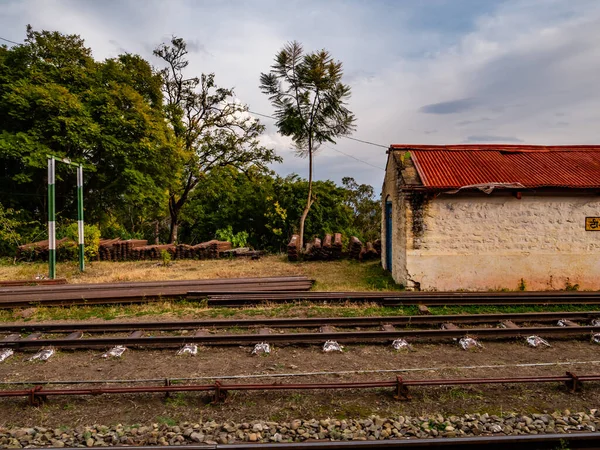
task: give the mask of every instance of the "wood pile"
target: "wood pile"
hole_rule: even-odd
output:
[[[173,244],[165,244],[161,245],[147,245],[133,248],[130,254],[131,260],[158,260],[162,259],[162,252],[165,251],[169,253],[172,258],[175,253],[177,247]]]
[[[375,250],[378,254],[381,254],[381,241],[382,240],[378,239],[373,242],[373,246]]]
[[[287,247],[288,261],[297,261],[301,259],[312,261],[325,261],[338,260],[344,257],[361,261],[378,259],[380,255],[381,242],[378,240],[373,243],[369,242],[364,245],[356,236],[351,236],[349,242],[347,252],[343,253],[342,233],[335,233],[334,235],[326,234],[322,240],[317,237],[306,243],[304,249],[300,248],[298,235],[293,235]]]
[[[148,245],[148,240],[137,240],[133,239],[129,240],[122,240],[118,238],[116,239],[100,239],[98,255],[100,260],[113,261],[122,261],[139,259],[136,254],[138,252],[133,250]]]
[[[212,240],[207,242],[196,245],[192,247],[194,250],[194,257],[198,259],[215,259],[220,257],[222,252],[232,249],[232,244],[227,241]]]
[[[299,236],[297,235],[293,235],[290,241],[287,246],[287,250],[288,258],[289,261],[298,261],[300,255],[299,254]]]
[[[349,258],[352,259],[360,259],[360,255],[363,248],[363,244],[362,243],[357,237],[353,236],[350,237],[350,238],[348,250]]]
[[[361,251],[359,256],[359,260],[363,261],[379,259],[380,255],[375,249],[373,244],[371,242],[367,242],[365,247],[363,247]]]
[[[43,240],[18,246],[16,255],[17,259],[38,260],[47,261],[49,257],[49,240]],[[65,248],[76,244],[68,238],[63,238],[56,240],[57,259],[60,259],[64,251]]]

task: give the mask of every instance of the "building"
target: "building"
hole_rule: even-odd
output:
[[[503,290],[600,289],[600,146],[461,145],[436,146],[414,145],[392,145],[389,150],[382,196],[383,207],[382,234],[382,265],[392,273],[395,281],[409,288],[424,290]]]

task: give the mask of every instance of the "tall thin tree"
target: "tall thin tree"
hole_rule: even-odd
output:
[[[299,232],[301,246],[304,241],[304,223],[314,201],[312,189],[314,156],[322,143],[327,142],[335,143],[335,138],[351,134],[355,127],[355,116],[346,106],[351,93],[350,87],[342,83],[343,70],[342,63],[334,60],[329,51],[323,50],[305,54],[301,44],[294,41],[285,45],[277,55],[269,73],[262,73],[260,79],[260,88],[263,93],[267,94],[275,110],[276,124],[281,134],[292,138],[299,156],[309,158],[309,178],[307,202],[300,219]]]

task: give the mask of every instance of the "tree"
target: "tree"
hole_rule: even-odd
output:
[[[129,231],[137,231],[156,214],[165,212],[168,190],[179,165],[173,134],[165,120],[162,102],[162,78],[153,71],[149,63],[139,56],[126,54],[101,62],[93,60],[91,51],[79,36],[47,31],[37,32],[28,26],[26,43],[10,48],[0,47],[0,192],[19,193],[1,198],[4,206],[29,212],[29,218],[41,223],[46,219],[46,167],[48,153],[84,163],[84,201],[86,221]],[[75,174],[69,166],[58,164],[56,189],[57,211],[75,212]]]
[[[328,51],[324,50],[305,54],[301,44],[295,41],[286,44],[277,55],[269,73],[261,73],[260,86],[262,92],[268,95],[275,109],[276,124],[281,134],[291,137],[300,156],[309,158],[308,194],[307,200],[301,216],[299,229],[300,245],[303,245],[305,220],[313,203],[313,169],[314,155],[322,143],[327,142],[335,143],[335,138],[351,134],[354,130],[355,116],[346,106],[351,93],[350,87],[341,82],[343,71],[341,62],[335,61]]]
[[[355,234],[365,241],[373,241],[379,238],[381,226],[381,202],[374,197],[374,190],[372,186],[365,184],[359,184],[351,177],[344,177],[341,182],[346,190],[346,198],[345,203],[353,210],[353,220],[352,227]]]
[[[248,113],[248,107],[235,99],[233,90],[217,87],[214,73],[188,78],[183,74],[188,65],[186,43],[182,38],[173,37],[169,45],[162,44],[154,50],[154,54],[165,62],[166,66],[161,72],[163,79],[163,91],[166,101],[166,112],[184,159],[184,167],[177,186],[169,191],[169,211],[171,222],[169,242],[176,242],[181,210],[200,181],[205,175],[215,168],[229,166],[245,171],[254,166],[265,169],[267,164],[282,161],[273,150],[260,146],[259,138],[265,127]]]

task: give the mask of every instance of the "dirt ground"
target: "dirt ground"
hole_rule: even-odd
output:
[[[103,360],[100,351],[60,352],[47,362],[27,362],[27,353],[20,353],[0,365],[0,382],[20,381],[117,380],[209,377],[196,383],[209,383],[221,377],[258,375],[265,377],[228,380],[227,383],[266,383],[339,382],[395,379],[397,374],[407,379],[562,375],[568,370],[580,375],[597,373],[600,365],[599,347],[588,342],[556,341],[551,348],[532,349],[519,342],[486,342],[484,350],[473,352],[461,350],[457,345],[417,344],[413,352],[397,352],[386,346],[362,345],[347,346],[342,353],[325,354],[317,347],[276,347],[269,356],[250,356],[251,347],[201,348],[196,357],[175,356],[175,350],[128,350],[121,360]],[[392,389],[321,391],[265,391],[231,392],[225,403],[213,405],[206,394],[174,394],[167,400],[161,394],[83,397],[52,397],[41,407],[30,407],[23,398],[0,400],[0,426],[73,426],[85,424],[125,424],[209,420],[290,420],[294,418],[356,418],[376,414],[382,416],[481,413],[499,414],[507,412],[550,412],[567,409],[577,412],[600,405],[600,384],[590,383],[580,392],[573,394],[557,384],[545,384],[411,388],[412,401],[396,401],[392,395]],[[374,371],[381,373],[273,377],[277,374],[295,374],[321,372]],[[3,384],[3,389],[23,389],[23,387]],[[566,364],[538,366],[533,364],[560,363]],[[515,367],[520,364],[530,365],[526,367]]]

